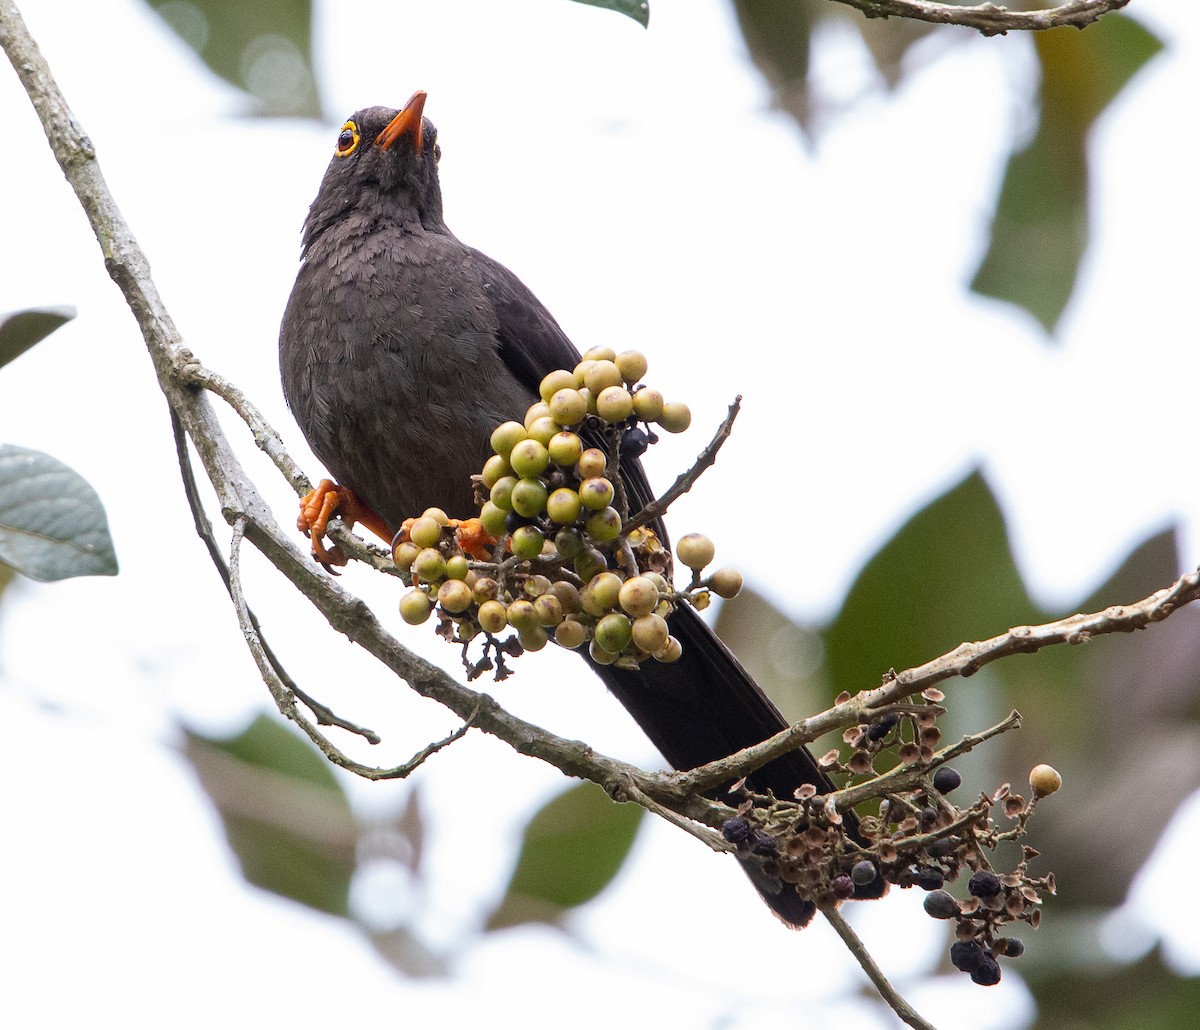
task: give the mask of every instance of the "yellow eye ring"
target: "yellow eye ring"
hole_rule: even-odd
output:
[[[335,148],[335,157],[347,157],[354,153],[358,146],[361,138],[359,130],[355,122],[351,120],[345,123],[340,131]]]

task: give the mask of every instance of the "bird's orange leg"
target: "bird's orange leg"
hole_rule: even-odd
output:
[[[301,499],[297,527],[310,539],[313,555],[324,566],[345,565],[347,560],[339,547],[326,548],[323,541],[329,520],[336,514],[348,528],[359,522],[385,541],[391,541],[392,533],[384,521],[349,489],[325,479]]]

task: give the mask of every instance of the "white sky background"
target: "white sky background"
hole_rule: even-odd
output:
[[[1093,138],[1093,248],[1055,346],[1019,310],[967,295],[1011,136],[1021,130],[1030,41],[1016,37],[923,48],[922,70],[893,98],[876,87],[848,34],[819,59],[835,96],[866,96],[808,151],[747,62],[726,4],[654,0],[652,30],[563,0],[318,4],[316,56],[332,124],[237,119],[241,104],[134,0],[25,0],[23,11],[98,153],[109,184],[150,257],[159,287],[191,347],[255,398],[311,473],[319,472],[282,404],[276,365],[276,327],[296,269],[299,228],[345,115],[371,103],[399,105],[418,87],[440,132],[447,219],[458,235],[513,267],[580,344],[643,348],[654,380],[693,405],[694,431],[655,448],[650,470],[663,483],[689,462],[738,391],[745,409],[719,464],[674,513],[675,534],[699,528],[718,540],[718,559],[767,584],[779,559],[757,553],[744,525],[759,512],[794,523],[788,608],[799,617],[828,617],[860,565],[908,514],[980,462],[1001,497],[1025,580],[1046,604],[1072,604],[1145,536],[1180,518],[1188,564],[1200,553],[1193,408],[1200,371],[1194,309],[1197,209],[1192,101],[1200,92],[1200,32],[1169,0],[1138,0],[1133,11],[1171,42],[1101,121]],[[174,751],[177,716],[208,732],[234,732],[266,702],[220,586],[195,538],[178,483],[166,414],[139,337],[14,75],[0,71],[0,310],[74,303],[80,317],[0,373],[0,439],[48,451],[85,475],[105,499],[123,571],[119,578],[11,588],[0,611],[8,839],[0,853],[0,959],[6,1007],[20,1025],[66,1026],[115,1012],[133,1027],[275,1018],[301,1027],[348,1018],[363,1026],[487,1020],[493,1026],[577,1025],[886,1026],[888,1021],[848,1001],[860,974],[825,927],[789,935],[764,916],[737,870],[666,827],[651,827],[615,888],[576,918],[577,944],[537,928],[500,935],[466,951],[454,981],[402,982],[342,924],[243,886],[213,814]],[[429,863],[438,872],[421,930],[435,943],[453,943],[503,887],[521,821],[564,782],[553,772],[475,734],[426,766],[420,785],[430,808],[479,799],[469,835],[453,819],[436,820]],[[452,726],[337,641],[255,562],[249,588],[269,635],[315,694],[386,737],[365,759],[390,765]],[[860,913],[862,931],[889,972],[939,1027],[961,1027],[963,995],[996,1015],[970,1010],[969,1026],[1012,1026],[1027,1010],[1015,975],[985,997],[962,977],[920,984],[943,944],[909,892]],[[528,658],[497,695],[521,714],[638,762],[655,758],[634,725],[567,656]],[[1182,897],[1173,896],[1177,933],[1149,876],[1138,898],[1187,968],[1200,968]],[[281,520],[290,520],[294,499],[231,420],[226,422]],[[350,784],[363,811],[390,811],[409,787]],[[358,570],[345,578],[386,616],[396,591]],[[425,631],[401,630],[403,641],[447,663],[456,657]],[[381,875],[370,895],[404,908],[404,888]],[[1196,807],[1172,836],[1195,847]],[[344,662],[354,681],[327,687]]]

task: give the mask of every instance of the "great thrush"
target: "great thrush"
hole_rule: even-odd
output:
[[[436,128],[423,115],[425,93],[417,92],[402,110],[375,107],[357,111],[339,132],[335,152],[303,226],[301,267],[280,328],[280,365],[285,396],[309,444],[343,488],[370,511],[358,512],[369,527],[385,533],[432,505],[461,518],[474,512],[471,479],[488,456],[491,430],[506,419],[521,420],[548,371],[574,368],[581,356],[547,309],[510,270],[459,240],[444,223]],[[637,671],[593,664],[593,668],[675,769],[685,770],[728,755],[785,729],[786,721],[725,646],[691,608],[681,606],[670,619],[670,632],[682,642],[682,659],[672,664],[649,662]],[[804,783],[824,793],[833,786],[808,752],[800,749],[773,761],[752,776],[751,786],[787,799]],[[779,881],[766,878],[753,860],[745,866],[768,904],[788,925],[803,926],[813,917],[815,907]],[[639,460],[626,454],[620,465],[633,510],[653,497]]]

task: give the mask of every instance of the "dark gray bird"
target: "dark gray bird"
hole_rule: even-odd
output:
[[[444,223],[436,128],[422,115],[426,94],[417,92],[401,111],[377,106],[357,112],[341,129],[332,159],[303,227],[302,264],[280,328],[280,365],[285,396],[310,446],[337,480],[367,508],[363,522],[389,537],[402,521],[434,505],[460,518],[475,512],[470,479],[488,457],[490,431],[505,419],[521,420],[548,371],[574,368],[581,356],[544,306],[510,270],[460,241]],[[724,645],[691,609],[683,606],[670,619],[671,632],[683,643],[683,657],[674,664],[649,663],[638,671],[592,666],[674,768],[687,769],[725,756],[783,730],[787,723]],[[803,749],[774,761],[752,776],[753,787],[788,799],[802,783],[827,792],[833,785]],[[771,909],[789,925],[803,926],[815,910],[787,884],[768,881],[753,863],[746,866]],[[637,458],[625,457],[621,467],[633,510],[653,497]]]

